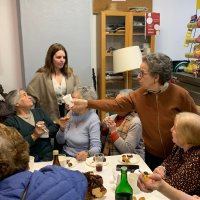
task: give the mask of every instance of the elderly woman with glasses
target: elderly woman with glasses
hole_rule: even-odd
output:
[[[56,136],[57,142],[61,144],[64,144],[63,149],[63,153],[69,156],[74,157],[79,161],[86,160],[86,158],[92,156],[96,153],[98,153],[101,151],[100,130],[100,121],[98,116],[95,111],[87,108],[82,108],[75,112],[69,111],[68,115],[70,119],[67,121],[60,120],[60,128]],[[87,86],[78,86],[80,87],[75,87],[72,93],[73,98],[89,100],[98,98],[95,91],[93,87]]]
[[[74,107],[73,105],[72,110],[78,110],[81,108],[93,108],[106,111],[119,112],[129,112],[135,109],[141,121],[143,130],[143,136],[145,147],[145,160],[148,165],[152,169],[161,164],[164,159],[170,154],[173,146],[172,137],[170,130],[172,126],[176,114],[180,112],[185,111],[197,113],[197,109],[193,100],[187,91],[181,87],[170,82],[172,69],[172,60],[167,55],[160,53],[155,53],[144,56],[140,68],[140,72],[138,75],[138,80],[140,84],[140,88],[132,92],[127,96],[115,99],[87,100],[73,99]]]
[[[7,126],[15,127],[29,144],[30,148],[30,155],[35,156],[35,162],[44,161],[50,161],[53,157],[52,153],[53,147],[51,144],[51,137],[54,137],[58,129],[58,126],[54,124],[54,123],[48,115],[40,109],[36,108],[32,109],[33,105],[32,98],[25,91],[20,89],[21,90],[14,90],[8,93],[6,97],[7,103],[11,105],[15,111],[14,115],[9,117],[4,121]]]

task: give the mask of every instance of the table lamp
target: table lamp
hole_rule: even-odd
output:
[[[142,63],[142,54],[140,49],[139,46],[130,46],[132,47],[127,47],[115,50],[114,52],[113,50],[113,73],[118,73],[131,71],[139,68],[141,63]],[[127,77],[126,84],[126,88],[128,88],[128,79]]]

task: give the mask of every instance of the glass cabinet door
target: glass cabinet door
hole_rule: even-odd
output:
[[[151,36],[146,36],[145,33],[145,12],[144,14],[138,15],[139,14],[135,15],[134,13],[133,18],[133,24],[132,45],[135,46],[135,45],[139,46],[143,54],[147,54],[151,52]]]
[[[127,46],[128,40],[127,36],[126,35],[128,34],[126,28],[126,15],[122,16],[113,16],[107,15],[106,18],[106,30],[105,36],[106,34],[105,41],[106,47],[105,52],[106,50],[105,66],[106,70],[105,74],[106,88],[106,97],[110,98],[114,98],[120,90],[124,88],[124,74],[122,73],[114,74],[113,71],[113,51],[124,47]]]
[[[138,45],[143,53],[149,51],[154,52],[154,41],[153,37],[145,37],[145,13],[141,12],[132,12],[110,11],[103,11],[97,16],[97,77],[97,81],[99,98],[114,98],[118,94],[119,90],[126,88],[127,86],[134,89],[138,87],[137,78],[133,71],[115,74],[113,72],[113,51],[121,48]],[[100,112],[100,117],[102,120],[105,116],[105,112]],[[100,37],[98,37],[99,33]]]

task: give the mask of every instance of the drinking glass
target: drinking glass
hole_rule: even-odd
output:
[[[94,159],[97,173],[98,172],[100,172],[104,169],[103,168],[104,154],[102,153],[95,153],[94,155]]]

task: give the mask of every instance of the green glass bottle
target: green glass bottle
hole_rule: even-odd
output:
[[[121,179],[119,184],[116,188],[115,193],[115,200],[132,200],[133,192],[133,190],[129,183],[127,179],[127,167],[123,166],[121,168]]]

